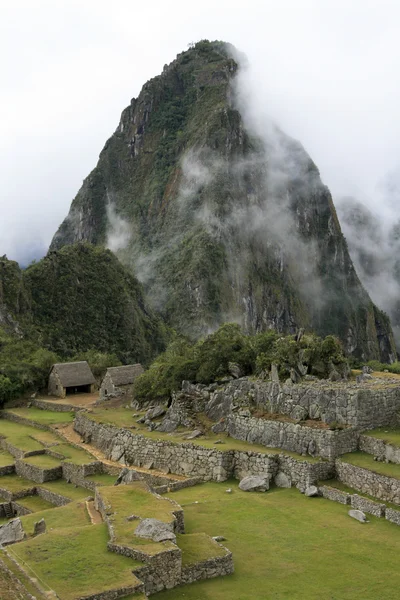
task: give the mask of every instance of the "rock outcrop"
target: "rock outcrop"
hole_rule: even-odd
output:
[[[299,327],[312,328],[320,335],[337,334],[350,354],[367,359],[393,360],[396,354],[389,319],[375,307],[359,280],[350,257],[329,191],[321,181],[318,169],[300,144],[272,126],[267,137],[249,132],[236,102],[235,89],[238,66],[233,47],[221,42],[202,41],[183,53],[158,76],[146,83],[138,97],[123,111],[117,130],[106,143],[97,166],[85,180],[52,242],[51,251],[82,240],[111,247],[141,280],[150,300],[170,324],[182,332],[197,337],[224,321],[240,321],[248,332],[272,328],[293,334]],[[123,240],[115,234],[123,228]]]

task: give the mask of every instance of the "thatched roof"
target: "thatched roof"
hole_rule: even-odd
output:
[[[115,386],[120,386],[132,384],[134,381],[144,370],[141,364],[135,364],[133,365],[129,365],[117,367],[111,367],[107,369],[107,374],[109,374]]]
[[[85,361],[78,361],[80,362],[60,363],[53,364],[51,371],[55,370],[60,378],[61,384],[64,387],[69,387],[87,385],[95,383],[95,379],[87,362]]]

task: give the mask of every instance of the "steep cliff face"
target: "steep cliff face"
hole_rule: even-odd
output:
[[[23,284],[22,273],[17,262],[8,260],[6,256],[0,257],[0,330],[8,334],[15,334],[19,336],[22,334],[21,328],[18,321],[19,317],[27,310],[28,304],[28,295]]]
[[[103,149],[97,166],[84,182],[72,204],[69,214],[54,237],[51,250],[83,239],[117,250],[120,260],[131,267],[143,283],[150,301],[176,329],[196,337],[225,321],[239,321],[251,332],[272,327],[284,332],[294,332],[298,327],[313,328],[320,334],[334,333],[340,336],[347,350],[358,357],[391,360],[395,354],[390,324],[374,305],[359,281],[348,253],[329,191],[321,182],[318,170],[301,145],[273,126],[266,138],[249,133],[236,104],[233,83],[238,67],[229,45],[202,41],[182,54],[157,77],[145,84],[139,96],[123,111],[118,128]]]

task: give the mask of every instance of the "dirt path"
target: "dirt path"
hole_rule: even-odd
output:
[[[86,500],[85,502],[87,510],[88,513],[92,524],[95,525],[102,523],[103,521],[102,517],[99,511],[95,508],[94,501],[90,501]]]

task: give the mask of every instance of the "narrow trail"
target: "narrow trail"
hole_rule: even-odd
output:
[[[94,502],[93,500],[90,501],[88,500],[85,501],[86,508],[92,524],[95,525],[102,523],[103,521],[101,514],[95,507]]]
[[[73,429],[73,422],[61,428],[59,425],[56,432],[67,440],[67,441],[77,445],[97,459],[107,465],[121,469],[125,466],[120,463],[106,458],[103,452],[91,444],[89,443],[84,443],[80,435]],[[132,470],[152,475],[153,476],[157,476],[174,481],[183,481],[187,479],[185,476],[174,474],[167,474],[155,469],[146,469],[142,467],[132,466]]]

